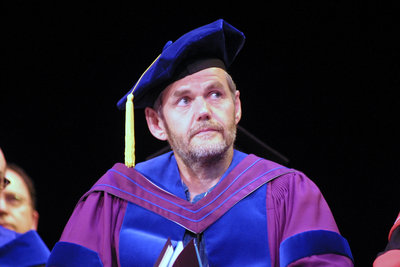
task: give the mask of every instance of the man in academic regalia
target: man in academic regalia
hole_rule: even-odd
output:
[[[59,241],[54,247],[49,260],[49,266],[154,266],[168,239],[174,245],[181,240],[186,245],[194,242],[200,266],[338,266],[354,266],[348,242],[340,235],[330,209],[316,185],[301,172],[234,149],[236,130],[242,111],[240,94],[227,70],[243,46],[245,38],[243,33],[223,20],[219,20],[186,33],[174,42],[168,42],[160,54],[126,95],[118,102],[118,108],[127,109],[126,164],[116,164],[80,199]],[[133,107],[144,108],[148,126],[152,135],[159,139],[169,141],[172,151],[134,166],[132,127]]]

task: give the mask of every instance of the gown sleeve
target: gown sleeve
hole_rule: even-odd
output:
[[[52,250],[47,266],[117,266],[118,262],[118,255],[119,233],[122,223],[127,203],[126,201],[111,195],[105,192],[91,192],[90,194],[79,201],[72,214],[65,228],[59,241]]]
[[[272,181],[267,188],[267,205],[268,227],[270,253],[273,266],[353,266],[353,260],[348,242],[340,234],[330,209],[319,189],[314,183],[301,172],[294,172],[282,176]]]

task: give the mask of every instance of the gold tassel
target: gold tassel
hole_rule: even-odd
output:
[[[126,105],[126,110],[125,131],[125,165],[128,167],[134,167],[135,165],[135,146],[134,125],[134,116],[133,97],[133,92],[128,95]]]
[[[135,85],[131,93],[128,95],[126,103],[126,107],[125,130],[125,165],[128,167],[134,167],[135,165],[135,147],[134,124],[134,109],[133,100],[134,96],[133,94],[137,86],[140,82],[142,78],[144,75],[158,59],[161,56],[159,55],[145,71],[140,77],[138,81]]]

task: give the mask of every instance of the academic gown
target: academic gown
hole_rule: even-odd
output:
[[[0,267],[33,266],[44,266],[50,254],[49,250],[45,244],[36,231],[32,230],[26,232],[22,234],[5,228],[0,226]]]
[[[128,168],[118,162],[80,199],[67,224],[59,241],[53,249],[47,266],[153,266],[168,238],[175,243],[183,239],[186,230],[203,241],[209,266],[307,266],[319,263],[323,266],[353,266],[353,260],[348,242],[340,234],[328,205],[316,185],[301,172],[258,157],[254,155],[248,155],[235,150],[232,163],[217,185],[212,190],[196,203],[187,201],[175,158],[171,152],[139,164],[134,168]]]

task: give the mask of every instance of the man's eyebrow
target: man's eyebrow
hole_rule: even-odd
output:
[[[172,97],[180,97],[184,95],[186,95],[190,93],[190,90],[185,88],[181,88],[183,89],[177,89],[172,95]]]
[[[212,81],[208,83],[205,88],[207,89],[218,88],[222,88],[224,87],[223,83],[222,83],[219,81]]]
[[[182,86],[174,91],[171,96],[177,98],[178,98],[184,95],[190,94],[192,91],[186,86]],[[218,89],[223,88],[224,84],[219,81],[210,81],[208,82],[207,82],[204,88],[207,90],[218,88]]]

